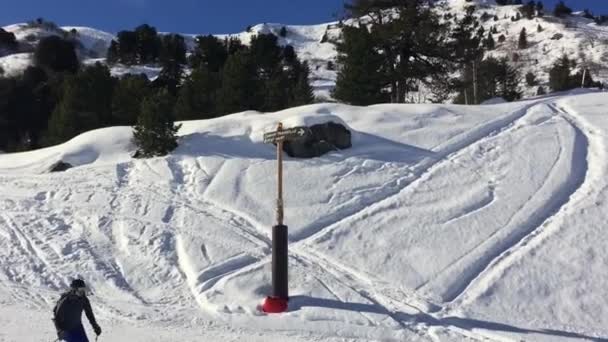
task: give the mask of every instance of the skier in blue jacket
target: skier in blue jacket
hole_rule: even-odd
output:
[[[87,291],[86,285],[82,279],[75,279],[70,286],[70,290],[61,295],[53,311],[54,315],[54,321],[59,340],[69,342],[89,342],[81,320],[82,312],[84,311],[97,336],[101,335],[101,329],[97,323],[90,304],[89,300],[86,295]]]

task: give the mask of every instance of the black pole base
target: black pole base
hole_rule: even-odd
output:
[[[272,284],[273,290],[272,297],[284,300],[288,300],[289,296],[288,289],[288,227],[284,225],[277,225],[273,227],[272,234]]]

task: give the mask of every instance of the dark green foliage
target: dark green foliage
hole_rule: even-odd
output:
[[[150,82],[146,76],[142,74],[143,75],[126,75],[116,83],[112,101],[112,121],[113,125],[126,125],[131,126],[135,124],[137,120],[143,99],[149,96],[152,90]]]
[[[239,38],[235,37],[226,38],[226,39],[224,43],[228,52],[228,56],[235,54],[239,52],[248,50],[248,48],[241,42]]]
[[[63,142],[72,138],[79,134],[89,130],[111,125],[112,121],[112,99],[115,80],[110,75],[108,68],[98,63],[84,69],[76,75],[69,76],[64,83],[62,98],[56,107],[49,121],[47,144],[55,144]]]
[[[536,78],[536,75],[531,72],[528,72],[525,76],[526,84],[531,87],[534,86],[538,85],[538,82]]]
[[[4,29],[0,27],[0,56],[2,56],[4,52],[5,53],[11,53],[16,51],[18,47],[18,43],[15,36],[12,32],[8,32],[4,30]]]
[[[281,59],[282,50],[278,45],[278,37],[272,34],[258,34],[260,35],[253,36],[250,45],[250,54],[253,60],[252,60],[255,65],[259,78],[263,80],[268,80],[274,70],[278,65]]]
[[[194,51],[190,58],[190,64],[194,69],[204,67],[213,72],[219,72],[224,65],[228,56],[228,49],[225,43],[224,43],[216,37],[211,35],[199,36],[196,39],[196,46]]]
[[[375,50],[382,56],[382,69],[383,77],[390,90],[390,97],[392,102],[400,103],[405,101],[406,95],[413,90],[418,82],[427,82],[428,79],[443,73],[447,72],[447,62],[450,58],[446,48],[447,36],[447,25],[440,22],[437,12],[433,10],[432,1],[422,0],[356,0],[346,6],[347,11],[352,15],[357,17],[366,15],[370,18]],[[390,8],[395,12],[396,16],[391,20],[387,20],[384,11]]]
[[[497,97],[501,97],[508,101],[513,101],[521,98],[521,93],[519,89],[519,76],[516,70],[508,64],[506,59],[498,60],[490,57],[482,61],[479,66],[479,103],[489,99]],[[455,103],[464,103],[464,94],[461,92],[457,98]]]
[[[283,59],[287,64],[292,64],[296,63],[297,59],[297,55],[294,48],[290,45],[286,45],[283,49],[282,53]]]
[[[162,67],[162,69],[154,85],[166,88],[173,96],[177,96],[177,89],[182,82],[183,68],[186,63],[186,48],[184,39],[181,35],[173,34],[162,36],[161,43],[161,51],[160,60]]]
[[[537,32],[543,32],[544,29],[543,28],[540,24],[537,26]]]
[[[454,83],[464,93],[464,104],[479,103],[479,98],[478,93],[479,87],[478,83],[479,65],[483,56],[482,39],[486,47],[493,44],[483,37],[485,31],[481,30],[475,31],[477,21],[470,6],[464,17],[456,22],[456,25],[451,34],[452,39],[450,49],[453,54],[452,59],[460,73],[460,80]]]
[[[546,91],[544,87],[543,86],[539,86],[536,93],[537,96],[546,95]]]
[[[283,108],[287,108],[289,104],[289,80],[284,72],[277,68],[265,83],[265,92],[264,101],[261,110],[265,112],[273,112]]]
[[[494,41],[492,33],[491,32],[487,35],[489,36],[484,40],[484,47],[488,50],[493,50],[495,47],[495,41]]]
[[[536,3],[533,1],[529,1],[527,4],[519,8],[519,10],[525,18],[529,19],[533,19],[535,14],[536,8]]]
[[[186,47],[185,42],[183,36],[176,34],[169,34],[163,36],[161,40],[161,48],[160,61],[161,65],[174,64],[179,64],[181,65],[186,64]]]
[[[279,34],[280,36],[284,38],[286,37],[288,32],[285,26],[283,26],[280,31]]]
[[[218,111],[221,113],[233,113],[251,109],[259,108],[260,99],[257,95],[259,90],[259,85],[256,73],[256,68],[253,59],[247,51],[241,51],[229,56],[222,72],[222,85],[219,90],[218,99]]]
[[[291,91],[288,104],[289,107],[295,106],[299,106],[313,103],[315,98],[314,96],[313,89],[309,82],[309,77],[310,71],[307,63],[305,62],[298,68],[296,81],[295,85]]]
[[[193,70],[192,74],[185,81],[179,92],[179,96],[175,105],[174,111],[175,115],[178,120],[193,120],[214,118],[218,116],[218,112],[216,102],[220,81],[220,77],[219,73],[211,71],[207,68],[203,66]]]
[[[118,41],[110,46],[108,53],[108,61],[111,63],[119,62],[127,65],[140,64],[146,64],[153,63],[158,61],[161,53],[161,41],[155,28],[145,24],[137,27],[134,31],[120,31],[117,36]]]
[[[106,59],[109,64],[114,64],[120,61],[119,47],[118,43],[114,40],[112,40],[109,47],[107,52]]]
[[[566,6],[564,2],[563,1],[559,1],[559,3],[557,3],[554,9],[554,16],[559,17],[563,17],[571,14],[572,13],[572,9]]]
[[[518,42],[518,48],[520,49],[524,49],[528,48],[527,35],[526,29],[524,28],[521,29],[520,34]]]
[[[333,97],[343,102],[355,105],[369,105],[386,101],[387,97],[383,90],[386,84],[385,76],[382,74],[383,64],[383,60],[382,56],[378,51],[372,35],[365,26],[359,28],[355,27],[347,26],[343,28],[343,42],[338,45],[338,63],[342,66],[338,74],[335,88],[333,93]]]
[[[135,49],[137,58],[137,64],[145,64],[152,63],[158,60],[161,50],[161,41],[155,28],[145,24],[139,26],[135,29],[136,43]]]
[[[572,89],[578,86],[574,78],[571,74],[572,70],[574,66],[574,61],[572,61],[564,54],[561,58],[556,61],[553,66],[550,70],[549,75],[549,82],[550,86],[553,91],[562,91]]]
[[[113,61],[118,62],[125,64],[130,65],[136,64],[138,59],[137,56],[137,52],[136,48],[137,44],[137,35],[132,31],[120,31],[117,36],[118,38],[118,43],[113,47],[109,46],[116,51],[108,52],[108,55],[112,55]]]
[[[34,53],[34,60],[36,65],[57,72],[68,72],[75,73],[79,67],[79,61],[76,53],[74,44],[57,36],[49,36],[41,39]]]
[[[182,125],[175,125],[175,121],[173,115],[173,97],[165,90],[161,90],[143,100],[137,123],[133,128],[134,136],[134,142],[138,149],[136,155],[139,158],[148,158],[166,155],[172,151],[178,146],[177,139],[177,133]]]

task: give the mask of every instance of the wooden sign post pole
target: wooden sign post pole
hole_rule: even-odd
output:
[[[283,164],[282,166],[283,158],[283,147],[284,139],[279,139],[277,142],[277,168],[278,166],[277,175],[277,191],[278,189],[277,198],[277,204],[276,213],[277,225],[283,225],[283,218],[284,220],[283,211]],[[278,124],[277,132],[279,135],[282,130],[282,123]]]
[[[279,123],[275,137],[271,137],[276,144],[277,152],[277,186],[276,217],[277,223],[272,229],[272,296],[267,297],[263,304],[263,311],[269,313],[279,313],[287,311],[288,305],[288,228],[284,223],[283,184],[283,145],[286,138],[283,134],[283,128],[281,123]]]
[[[283,181],[283,149],[285,141],[294,141],[305,138],[309,131],[308,127],[293,127],[285,130],[280,122],[276,131],[264,133],[264,143],[276,145],[277,157],[277,185],[276,218],[277,224],[272,227],[272,295],[267,297],[262,306],[263,311],[269,313],[279,313],[287,311],[289,298],[288,289],[288,228],[284,223]]]

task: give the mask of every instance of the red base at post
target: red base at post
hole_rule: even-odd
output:
[[[282,313],[287,311],[288,307],[288,300],[284,298],[269,296],[264,301],[262,305],[262,310],[266,313]]]

